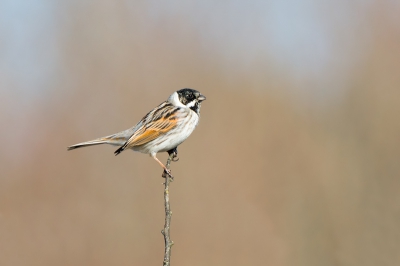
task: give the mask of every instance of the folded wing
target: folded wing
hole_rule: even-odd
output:
[[[117,155],[126,149],[129,149],[135,146],[143,145],[151,141],[168,132],[177,126],[177,118],[176,114],[180,107],[175,107],[167,103],[163,103],[157,108],[145,116],[139,124],[132,136],[117,150],[115,151],[115,155]]]

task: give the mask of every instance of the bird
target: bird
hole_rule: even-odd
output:
[[[153,109],[148,113],[134,126],[128,129],[115,134],[80,143],[67,147],[67,150],[73,150],[79,148],[103,144],[108,144],[120,147],[114,152],[115,156],[128,149],[150,155],[164,170],[172,178],[171,172],[155,155],[160,152],[167,152],[170,154],[177,155],[177,147],[189,137],[199,123],[201,103],[207,98],[199,92],[189,88],[184,88],[171,94],[168,99]]]

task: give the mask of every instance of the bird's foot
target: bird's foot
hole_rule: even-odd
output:
[[[168,176],[169,176],[172,182],[174,180],[174,178],[171,173],[171,170],[169,169],[164,169],[162,176],[164,178],[166,178],[168,174]]]
[[[171,157],[171,153],[172,155],[172,161],[175,162],[179,161],[178,155],[178,151],[177,148],[176,148],[169,150],[168,153]]]
[[[176,152],[173,153],[172,161],[175,162],[179,161],[179,157],[178,157]]]

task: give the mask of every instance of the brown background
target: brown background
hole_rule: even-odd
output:
[[[176,14],[153,13],[154,5],[138,2],[129,5],[124,1],[59,2],[49,27],[56,27],[53,36],[32,34],[38,55],[34,67],[25,70],[35,77],[35,67],[42,67],[41,59],[51,54],[56,66],[45,71],[43,89],[38,92],[21,90],[23,71],[14,75],[6,63],[1,64],[0,101],[1,143],[0,158],[0,265],[161,265],[163,254],[163,189],[160,167],[148,156],[128,151],[114,157],[114,147],[102,146],[66,152],[68,145],[114,133],[132,126],[145,114],[176,90],[185,87],[197,89],[208,97],[202,106],[201,122],[195,132],[179,149],[180,161],[171,166],[176,181],[171,184],[172,228],[172,265],[399,265],[400,261],[400,119],[400,24],[397,6],[390,1],[372,1],[367,9],[360,10],[357,4],[347,6],[341,1],[316,6],[321,20],[332,24],[330,31],[335,60],[331,67],[305,75],[293,73],[289,65],[282,64],[270,54],[260,52],[267,48],[241,47],[247,38],[261,35],[259,15],[247,14],[242,20],[249,22],[239,30],[235,40],[235,27],[227,38],[221,30],[214,36],[206,35],[202,25],[196,25],[190,20],[195,7],[185,6]],[[355,17],[362,17],[354,31],[334,26],[341,20],[329,17],[333,3]],[[3,59],[7,57],[7,24],[0,29],[4,46],[0,48]],[[212,18],[223,16],[226,2],[209,10]]]

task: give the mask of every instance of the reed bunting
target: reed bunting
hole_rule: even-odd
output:
[[[155,156],[159,152],[165,152],[177,154],[177,147],[189,137],[199,122],[201,103],[207,98],[196,90],[186,88],[174,92],[168,99],[152,110],[145,116],[133,127],[124,131],[108,136],[89,141],[76,144],[68,147],[68,150],[89,146],[104,144],[110,144],[116,146],[120,146],[115,152],[115,156],[127,149],[132,149],[132,150],[148,154],[157,161],[166,172],[172,177],[171,173],[161,161]]]

